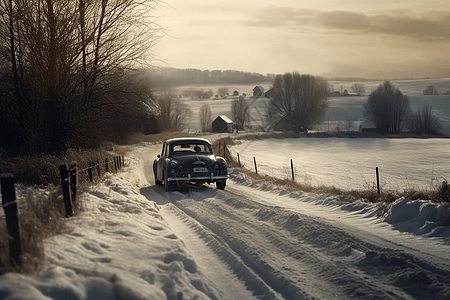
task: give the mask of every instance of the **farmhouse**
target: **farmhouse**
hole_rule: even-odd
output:
[[[239,96],[239,91],[235,90],[233,93],[233,96]]]
[[[378,129],[375,123],[371,122],[362,122],[359,127],[359,132],[372,133],[377,133],[378,131]]]
[[[255,86],[255,88],[253,90],[253,95],[254,97],[263,96],[264,94],[264,88],[261,86]]]
[[[219,116],[212,122],[212,131],[216,133],[220,133],[231,132],[233,131],[232,127],[233,123],[227,116],[223,115]]]

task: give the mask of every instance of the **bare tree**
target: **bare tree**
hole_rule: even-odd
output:
[[[229,93],[229,89],[226,87],[222,87],[218,88],[217,92],[220,97],[224,97]]]
[[[411,118],[410,123],[410,131],[419,134],[439,134],[442,128],[442,124],[440,120],[432,111],[432,107],[425,104],[414,113]]]
[[[302,75],[296,72],[276,76],[273,83],[274,97],[270,100],[267,111],[267,118],[275,122],[285,118],[296,131],[305,130],[309,130],[313,125],[322,121],[328,108],[328,102],[327,98],[328,92],[328,82],[320,77],[315,77],[311,75]]]
[[[438,95],[438,90],[432,85],[431,85],[427,87],[423,92],[424,95]]]
[[[202,132],[210,132],[212,127],[212,113],[209,104],[205,104],[201,106],[199,114],[200,125]]]
[[[182,90],[184,91],[180,94],[184,97],[188,97],[192,98],[192,90],[190,89],[185,89],[187,90]]]
[[[241,96],[240,95],[239,99],[233,100],[232,103],[231,111],[232,113],[232,117],[236,126],[237,131],[240,130],[244,130],[245,126],[248,122],[250,117],[249,112],[249,105],[245,97]]]
[[[95,143],[108,136],[113,127],[108,121],[115,112],[124,109],[123,103],[129,99],[139,99],[143,95],[130,97],[133,92],[125,82],[130,82],[129,69],[143,63],[148,63],[151,56],[150,49],[157,40],[149,12],[153,11],[156,0],[0,0],[0,85],[8,90],[9,97],[0,99],[0,114],[8,116],[0,119],[0,143],[18,151],[36,153],[62,151],[67,147],[85,146],[87,141]]]
[[[365,87],[364,84],[360,84],[356,83],[351,86],[351,88],[352,92],[358,95],[359,96],[364,95],[365,91]]]
[[[169,88],[165,89],[156,96],[156,100],[158,107],[158,121],[161,131],[179,131],[183,129],[184,120],[192,112],[186,105],[178,99],[173,89]]]
[[[403,130],[407,127],[407,119],[410,113],[409,97],[403,95],[400,90],[390,83],[387,79],[384,83],[379,85],[377,89],[373,90],[369,96],[368,101],[364,105],[364,116],[370,121],[376,124],[379,131],[383,134],[390,132],[399,132]]]
[[[200,99],[202,99],[205,93],[206,92],[202,89],[197,89],[199,90],[195,89],[197,90],[193,90],[191,94],[193,98]]]

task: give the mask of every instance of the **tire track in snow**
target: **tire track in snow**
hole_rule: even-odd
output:
[[[347,298],[358,299],[412,299],[416,291],[409,288],[411,282],[423,280],[443,282],[442,276],[448,272],[434,271],[425,264],[410,258],[404,253],[390,249],[385,249],[363,242],[340,229],[313,217],[299,214],[276,207],[272,207],[258,203],[237,189],[221,191],[205,188],[203,199],[193,199],[188,197],[173,202],[182,210],[214,235],[218,241],[222,241],[270,287],[287,299],[335,298],[343,299]],[[395,272],[389,276],[381,276],[386,265],[392,265]],[[439,296],[445,287],[439,287],[439,282],[434,292]],[[401,270],[402,266],[408,267],[411,277]],[[399,275],[402,279],[396,280],[395,275]],[[317,234],[323,235],[318,240]]]
[[[232,272],[237,278],[236,280],[243,282],[248,290],[248,294],[241,291],[236,296],[236,289],[231,291],[225,291],[224,294],[233,294],[231,298],[225,295],[223,299],[238,299],[235,297],[244,297],[241,299],[250,299],[252,293],[256,299],[265,299],[269,300],[276,299],[283,299],[280,295],[268,286],[252,269],[247,267],[240,257],[217,235],[197,221],[193,218],[189,216],[179,207],[175,205],[177,201],[175,199],[180,197],[177,192],[173,193],[167,193],[157,187],[157,191],[171,203],[160,207],[163,217],[172,227],[173,231],[179,235],[185,242],[189,246],[195,239],[184,229],[179,229],[180,226],[187,227],[196,234],[198,238],[202,240],[206,246],[210,248],[217,257],[217,258],[228,265]],[[216,262],[209,261],[210,265],[208,267],[214,269],[213,272],[217,272],[224,271],[222,267],[218,266]],[[195,261],[203,260],[205,253],[193,253],[193,256],[199,258]],[[221,289],[227,284],[215,282]],[[193,245],[191,251],[199,250],[198,246]],[[155,199],[148,192],[147,197]],[[191,242],[186,240],[191,238]],[[207,271],[203,271],[206,276]]]
[[[286,299],[336,298],[341,299],[350,297],[364,299],[368,298],[381,299],[403,298],[401,292],[396,292],[394,297],[370,282],[361,278],[359,274],[353,276],[353,270],[348,271],[340,266],[331,265],[330,256],[321,257],[321,253],[294,238],[282,228],[274,228],[273,224],[259,220],[253,216],[257,211],[266,206],[258,204],[247,198],[240,200],[241,195],[237,195],[227,191],[217,192],[214,199],[209,201],[196,201],[187,198],[176,203],[181,209],[225,240],[228,244],[243,260],[252,269],[270,286]],[[277,209],[271,207],[272,215],[278,215]]]

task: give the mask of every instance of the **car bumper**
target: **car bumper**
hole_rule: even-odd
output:
[[[229,175],[214,175],[212,172],[210,176],[190,176],[190,174],[186,175],[188,176],[169,177],[168,176],[167,181],[171,182],[172,181],[210,181],[225,180],[229,178]]]

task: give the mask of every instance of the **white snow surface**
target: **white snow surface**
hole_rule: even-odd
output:
[[[255,159],[258,173],[284,178],[292,178],[291,171],[291,159],[294,167],[294,178],[297,182],[314,186],[333,186],[346,190],[364,190],[377,187],[376,170],[378,166],[380,187],[383,190],[433,190],[450,178],[450,158],[449,139],[444,138],[419,139],[415,138],[291,138],[287,139],[267,139],[244,141],[239,141],[229,149],[236,160],[238,152],[240,162],[248,169],[254,170]],[[268,151],[259,151],[266,148]]]
[[[162,187],[153,185],[152,163],[161,146],[142,143],[134,146],[126,158],[126,167],[118,174],[107,174],[100,183],[88,189],[83,195],[87,210],[68,219],[67,231],[45,241],[47,268],[42,273],[26,275],[10,273],[0,276],[0,299],[450,299],[450,206],[422,200],[399,199],[391,205],[378,205],[361,202],[343,203],[338,198],[312,193],[294,192],[266,183],[256,183],[236,170],[230,170],[231,177],[224,191],[218,190],[212,185],[182,186],[178,192],[165,193]]]

